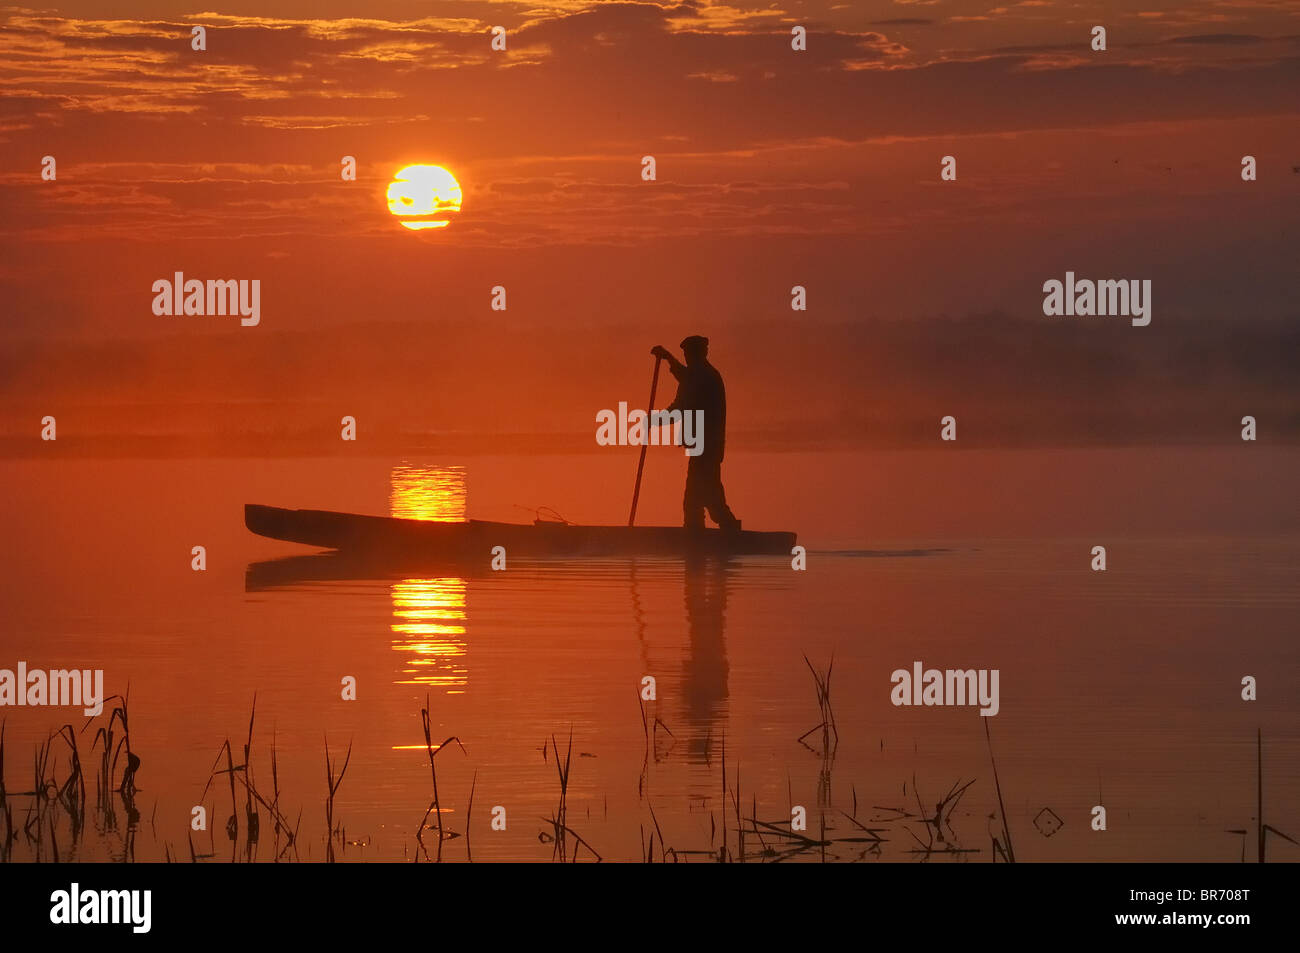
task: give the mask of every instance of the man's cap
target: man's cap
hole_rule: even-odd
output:
[[[700,335],[693,335],[687,337],[680,342],[680,347],[684,350],[696,346],[707,348],[708,344],[708,338]]]

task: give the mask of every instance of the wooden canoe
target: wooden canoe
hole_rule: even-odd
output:
[[[743,531],[729,534],[713,527],[693,532],[681,527],[649,526],[596,526],[537,520],[529,525],[475,520],[441,522],[370,516],[319,510],[298,510],[246,503],[245,526],[256,535],[346,552],[417,556],[451,560],[490,559],[493,547],[504,546],[508,557],[542,557],[720,554],[724,555],[789,554],[796,543],[796,533]]]

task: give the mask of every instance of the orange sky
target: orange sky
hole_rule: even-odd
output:
[[[429,3],[353,3],[234,3],[217,13],[180,15],[167,3],[69,4],[39,13],[8,8],[0,35],[0,438],[32,439],[32,416],[68,409],[68,432],[309,433],[344,404],[382,415],[388,431],[587,432],[596,409],[644,399],[650,345],[705,332],[740,404],[731,423],[754,444],[843,439],[904,443],[909,426],[956,402],[1001,421],[984,432],[1040,441],[1054,408],[1087,402],[1096,418],[1068,439],[1206,439],[1200,418],[1241,394],[1283,418],[1273,433],[1297,430],[1295,386],[1284,356],[1294,352],[1296,214],[1300,206],[1300,7],[1270,0],[1116,3],[946,1],[772,6],[623,3]],[[1042,282],[1065,272],[1153,280],[1153,326],[1066,325],[1041,316]],[[178,270],[197,278],[260,278],[262,323],[153,315],[151,283]],[[392,172],[413,161],[445,164],[465,188],[464,209],[450,227],[416,234],[397,227],[383,199]],[[1099,22],[1109,29],[1108,52],[1089,51],[1089,30]],[[808,286],[809,312],[789,311],[791,285]],[[959,181],[939,182],[939,157],[957,156]],[[809,27],[809,51],[790,51],[790,25]],[[1240,181],[1241,155],[1259,158],[1259,182]],[[488,28],[508,28],[508,52],[490,52]],[[489,289],[507,286],[509,311],[489,311]],[[339,180],[341,156],[358,157],[358,181]],[[639,181],[643,154],[657,156],[658,181]],[[206,52],[189,49],[191,25],[208,27]],[[57,157],[58,181],[40,181],[41,156]],[[1137,429],[1110,424],[1136,408],[1148,417]]]

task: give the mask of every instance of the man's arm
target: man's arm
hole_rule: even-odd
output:
[[[685,365],[674,357],[667,349],[660,345],[656,345],[651,351],[654,356],[668,362],[670,370],[680,383],[684,379]],[[686,389],[684,385],[679,383],[678,391],[673,400],[663,411],[667,412],[682,409],[682,404]],[[646,408],[651,416],[648,418],[653,426],[655,422],[654,408]],[[667,423],[666,419],[660,418],[657,423]]]
[[[684,364],[675,358],[666,348],[661,345],[657,345],[651,349],[651,353],[658,358],[667,361],[671,372],[679,381],[685,368]]]

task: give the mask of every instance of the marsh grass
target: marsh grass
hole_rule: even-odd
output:
[[[0,817],[3,821],[2,839],[0,839],[0,862],[7,862],[11,859],[13,846],[16,837],[13,828],[12,808],[4,782],[5,772],[5,736],[6,722],[0,719]]]
[[[326,812],[326,840],[327,862],[332,863],[336,861],[334,842],[336,837],[343,843],[346,839],[341,824],[335,826],[335,798],[343,782],[352,752],[352,743],[349,744],[341,767],[335,772],[337,762],[331,759],[327,735],[324,743],[327,784]]]
[[[590,853],[598,863],[604,859],[585,839],[567,824],[568,814],[567,800],[571,766],[572,744],[571,728],[567,746],[562,762],[557,743],[553,735],[550,740],[551,748],[554,753],[560,792],[558,805],[549,818],[542,818],[551,828],[550,835],[545,831],[539,832],[539,840],[544,843],[548,841],[552,844],[552,860],[560,862],[578,862],[582,848]],[[568,846],[570,837],[574,843],[571,853]]]
[[[805,654],[803,658],[813,678],[821,721],[798,738],[798,742],[826,759],[833,760],[839,739],[831,698],[830,682],[833,671],[833,654],[824,673],[815,669]],[[821,741],[821,750],[812,748],[805,739],[820,731]]]
[[[436,816],[436,826],[432,829],[437,831],[438,837],[435,861],[442,862],[443,841],[460,836],[457,832],[445,830],[442,819],[442,808],[439,794],[435,759],[437,754],[449,744],[454,741],[463,753],[467,753],[458,736],[450,736],[437,746],[432,743],[429,697],[426,695],[425,707],[421,709],[422,724],[432,779],[433,797],[417,830],[417,841],[426,861],[430,860],[424,840],[424,836],[430,813]]]
[[[92,808],[94,830],[108,840],[108,850],[113,860],[134,861],[134,838],[140,816],[135,804],[137,789],[135,778],[141,762],[131,747],[126,697],[114,695],[105,704],[116,702],[109,710],[107,719],[96,732],[90,750],[99,749],[94,779],[96,796],[93,807],[88,799],[86,766],[82,759],[77,729],[66,723],[34,746],[31,785],[27,790],[14,790],[6,784],[6,724],[0,721],[0,862],[12,862],[20,844],[32,861],[59,862],[78,859],[87,826],[87,808]],[[27,800],[21,824],[15,826],[16,799]],[[119,826],[117,814],[120,807],[126,817],[126,827]],[[95,721],[88,717],[83,732]]]
[[[1298,844],[1295,839],[1266,823],[1264,819],[1263,780],[1263,762],[1262,729],[1257,729],[1257,769],[1256,773],[1257,795],[1256,815],[1257,825],[1257,863],[1265,863],[1268,834],[1273,834],[1293,844]],[[1243,861],[1244,859],[1244,844],[1243,846]]]
[[[957,815],[979,779],[956,779],[935,802],[927,802],[916,774],[903,784],[904,807],[872,806],[870,816],[860,810],[856,786],[849,785],[850,809],[834,808],[831,769],[839,739],[831,697],[832,660],[823,673],[805,659],[812,676],[821,721],[797,740],[821,761],[818,784],[819,822],[813,831],[792,831],[789,817],[771,817],[752,792],[746,809],[740,766],[730,759],[725,735],[717,739],[720,800],[696,795],[709,815],[708,843],[670,843],[649,790],[649,765],[672,757],[672,747],[662,750],[658,735],[673,738],[670,728],[643,703],[639,705],[645,745],[639,794],[649,815],[641,824],[640,860],[647,863],[704,861],[719,862],[858,861],[882,857],[882,847],[905,833],[913,845],[894,851],[924,862],[934,859],[968,860],[984,852],[960,844]],[[30,783],[17,790],[7,779],[12,745],[5,720],[0,720],[0,861],[66,862],[82,859],[89,831],[100,836],[93,848],[120,862],[134,862],[141,760],[133,746],[127,697],[113,695],[101,717],[88,719],[80,731],[66,723],[33,746]],[[222,788],[231,798],[225,830],[231,844],[230,861],[257,862],[266,822],[272,829],[274,862],[297,861],[302,809],[293,823],[286,815],[280,775],[280,750],[273,730],[269,747],[269,792],[258,790],[265,773],[256,771],[256,699],[254,695],[239,761],[229,738],[219,747],[200,799]],[[540,748],[545,763],[553,753],[559,797],[537,840],[552,847],[553,862],[603,861],[602,854],[575,827],[571,798],[574,762],[572,728],[563,753],[554,734]],[[478,771],[473,772],[463,833],[446,827],[447,809],[436,768],[438,753],[453,744],[468,753],[455,734],[434,745],[429,696],[421,713],[433,794],[416,835],[420,860],[443,861],[443,842],[464,835],[467,861],[473,861],[470,837]],[[336,862],[349,846],[369,846],[369,838],[348,840],[335,804],[350,764],[352,743],[339,760],[325,738],[326,791],[324,800],[327,862]],[[1271,836],[1297,846],[1297,841],[1270,823],[1265,813],[1262,729],[1257,731],[1254,824],[1226,832],[1242,838],[1241,861],[1246,862],[1249,842],[1255,840],[1255,861],[1266,862]],[[1016,856],[988,719],[983,719],[996,807],[990,818],[991,862],[1015,862]],[[217,859],[213,824],[209,824],[206,850],[200,850],[189,833],[190,862]],[[163,844],[159,853],[168,863],[179,858],[170,844]],[[436,850],[426,843],[426,832],[437,832]],[[83,753],[84,737],[94,727],[91,746]],[[794,803],[792,782],[786,797]]]
[[[1000,855],[1006,863],[1015,863],[1015,855],[1003,799],[1001,787],[993,751],[988,717],[983,719],[997,797],[998,807],[1001,820],[1003,837],[1001,841],[993,834],[991,846],[994,862]]]
[[[285,860],[290,849],[296,853],[301,812],[292,827],[280,808],[281,793],[279,785],[278,752],[273,736],[270,755],[272,782],[272,794],[269,801],[255,786],[252,767],[254,728],[256,713],[256,694],[250,709],[247,738],[242,748],[243,760],[239,765],[234,762],[232,745],[228,737],[220,747],[200,798],[201,803],[215,782],[224,775],[230,791],[231,811],[225,825],[226,836],[231,843],[231,861],[235,861],[241,854],[245,862],[256,862],[261,826],[257,804],[266,810],[273,823],[273,859],[278,862]],[[206,854],[199,854],[194,848],[192,832],[189,841],[191,861],[216,857],[210,824],[209,839],[211,850]],[[241,852],[240,844],[239,806],[236,783],[243,788],[244,838]],[[218,767],[224,755],[225,768]],[[216,817],[214,804],[209,815]]]

